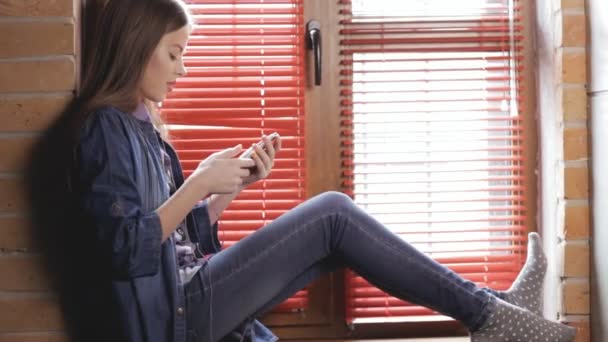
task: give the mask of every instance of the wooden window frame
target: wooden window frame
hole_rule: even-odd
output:
[[[314,86],[313,63],[311,53],[307,57],[306,117],[307,196],[311,197],[325,191],[341,191],[340,137],[339,52],[339,45],[338,0],[304,0],[304,22],[314,18],[321,23],[323,61],[322,86]],[[280,338],[285,340],[335,338],[372,339],[389,338],[467,336],[467,329],[457,321],[414,321],[394,323],[371,323],[361,324],[352,329],[345,324],[345,300],[344,271],[339,271],[323,277],[314,283],[310,289],[310,308],[298,318],[271,314],[262,319]],[[537,126],[535,117],[536,101],[534,94],[536,61],[534,54],[534,4],[529,1],[521,1],[524,32],[524,80],[521,103],[524,122],[525,149],[524,156],[526,162],[525,173],[525,194],[527,209],[526,226],[529,231],[537,231],[537,177],[535,173],[537,165]]]

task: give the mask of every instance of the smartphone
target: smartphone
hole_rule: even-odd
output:
[[[244,152],[238,157],[242,159],[251,158],[251,156],[255,151],[254,146],[251,146]],[[275,140],[279,137],[279,135],[276,131],[267,136],[273,144]],[[265,145],[263,140],[255,144],[261,147],[266,150]]]

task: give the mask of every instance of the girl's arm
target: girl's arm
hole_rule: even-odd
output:
[[[251,175],[245,178],[243,184],[234,192],[227,194],[218,194],[210,196],[208,203],[208,207],[210,224],[213,225],[218,221],[221,214],[245,187],[257,181],[268,177],[273,166],[276,153],[281,149],[281,138],[277,134],[273,141],[269,136],[262,136],[263,147],[258,144],[252,145],[255,152],[251,155],[251,159],[255,162],[255,168]]]
[[[238,195],[245,187],[241,185],[235,192],[228,194],[216,194],[211,196],[208,201],[208,207],[210,224],[213,225],[219,220],[221,214]]]
[[[198,177],[189,177],[184,183],[175,193],[156,210],[157,215],[159,216],[162,230],[162,241],[165,241],[180,223],[188,213],[200,200],[202,198],[207,196],[209,191],[204,184]]]
[[[253,166],[253,161],[242,159],[233,159],[234,156],[241,152],[242,148],[239,144],[238,146],[215,153],[205,160],[201,162],[195,171],[173,195],[159,207],[156,211],[160,219],[162,230],[162,241],[165,241],[197,203],[211,193],[220,194],[229,194],[238,193],[237,189],[239,189],[243,183],[243,179],[249,176],[250,172],[247,168]]]

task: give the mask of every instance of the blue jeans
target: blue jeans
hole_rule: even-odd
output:
[[[188,324],[192,334],[197,335],[199,341],[218,340],[248,319],[258,317],[297,292],[324,273],[343,267],[351,268],[371,283],[394,296],[435,310],[460,321],[471,331],[477,330],[485,321],[489,314],[489,304],[494,298],[494,292],[480,288],[430,258],[396,235],[360,208],[348,196],[335,192],[328,192],[315,197],[296,207],[233,246],[213,256],[186,288]]]

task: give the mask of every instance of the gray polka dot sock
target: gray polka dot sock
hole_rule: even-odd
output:
[[[471,334],[471,342],[571,342],[575,339],[576,329],[544,318],[531,312],[496,298],[495,302],[491,303],[489,308],[490,312],[489,316],[480,329]]]
[[[528,239],[528,248],[527,259],[525,264],[515,281],[509,290],[502,292],[500,297],[510,303],[528,310],[540,315],[542,308],[542,302],[543,282],[545,277],[547,266],[547,261],[542,246],[539,235],[534,232],[529,234]]]

